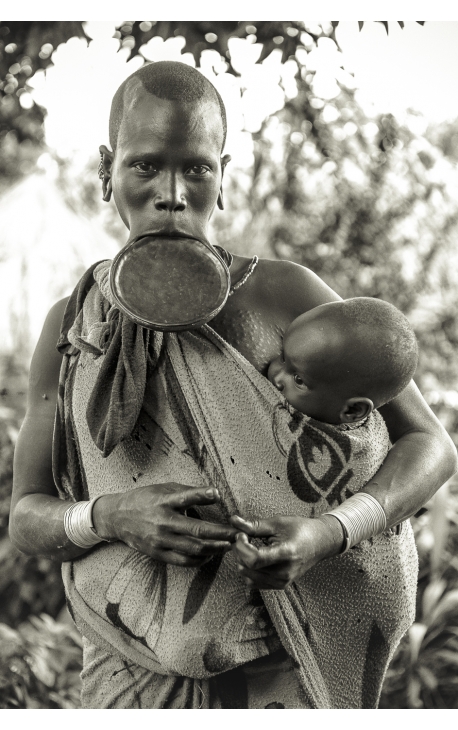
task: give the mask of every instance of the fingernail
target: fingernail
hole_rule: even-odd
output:
[[[214,490],[211,488],[210,488],[206,490],[205,494],[209,497],[213,497],[215,494]]]

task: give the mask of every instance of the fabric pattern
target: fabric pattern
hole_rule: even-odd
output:
[[[80,499],[173,480],[191,486],[217,486],[222,504],[196,509],[196,516],[222,523],[234,512],[246,518],[291,514],[313,517],[338,504],[357,491],[376,473],[390,447],[382,416],[375,412],[359,429],[345,430],[314,421],[291,408],[274,386],[208,326],[190,332],[145,334],[142,328],[127,322],[111,304],[107,285],[109,262],[104,262],[88,273],[73,296],[58,347],[64,352],[55,437],[54,464],[56,482],[63,498]],[[63,565],[64,582],[71,611],[83,635],[103,651],[121,653],[124,659],[156,675],[208,680],[284,648],[293,664],[304,708],[376,707],[385,670],[398,642],[414,619],[417,567],[417,557],[410,524],[406,523],[398,536],[389,531],[352,549],[349,553],[324,561],[284,591],[246,591],[231,553],[192,570],[160,564],[119,543],[99,545],[81,559]]]
[[[106,652],[83,638],[84,668],[82,674],[82,709],[121,709],[127,707],[131,709],[304,709],[303,699],[291,659],[282,649],[268,656],[207,679],[167,676],[155,674],[127,660],[115,652]]]

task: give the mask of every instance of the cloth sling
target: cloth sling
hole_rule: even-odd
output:
[[[382,417],[376,412],[358,429],[347,430],[314,421],[291,408],[274,386],[208,326],[190,332],[153,334],[123,318],[110,301],[108,285],[109,262],[103,262],[87,271],[69,302],[59,343],[63,358],[55,434],[54,467],[56,483],[63,499],[80,499],[171,481],[197,487],[217,486],[222,504],[194,509],[194,516],[224,523],[235,512],[248,519],[287,514],[315,517],[355,493],[376,473],[390,446]],[[63,564],[63,577],[71,613],[84,636],[99,647],[157,675],[185,677],[201,682],[284,649],[292,662],[300,688],[303,708],[369,708],[377,705],[384,673],[399,641],[414,619],[417,570],[417,557],[410,523],[404,523],[399,535],[390,530],[314,567],[284,591],[246,591],[231,552],[192,570],[157,562],[121,543],[101,544],[80,559]]]

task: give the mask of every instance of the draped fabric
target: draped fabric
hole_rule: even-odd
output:
[[[178,482],[192,487],[217,486],[222,503],[195,509],[195,517],[223,523],[235,512],[248,519],[287,514],[315,517],[355,493],[375,474],[390,448],[384,421],[376,411],[361,427],[349,430],[317,422],[292,409],[273,385],[208,326],[190,332],[150,334],[129,322],[111,305],[108,284],[109,262],[103,262],[86,274],[69,303],[59,347],[64,352],[55,435],[54,464],[56,482],[63,498],[78,499],[133,489],[155,483]],[[376,707],[385,671],[397,644],[414,619],[417,559],[411,526],[406,522],[398,535],[389,530],[342,555],[320,563],[284,591],[246,591],[231,552],[198,568],[185,569],[154,561],[121,543],[101,544],[81,558],[63,565],[64,582],[71,613],[86,639],[107,653],[119,655],[134,665],[162,677],[184,677],[203,682],[258,661],[284,648],[293,666],[302,708],[362,708]]]

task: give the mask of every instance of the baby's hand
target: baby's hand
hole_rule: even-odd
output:
[[[327,516],[315,519],[292,516],[278,516],[268,519],[247,521],[238,516],[233,516],[230,520],[233,526],[239,530],[232,548],[238,564],[238,568],[246,583],[260,589],[282,590],[302,575],[322,559],[336,553],[334,536],[330,527],[329,519],[336,523],[334,518]],[[265,544],[257,547],[249,541],[249,537],[263,538]]]

